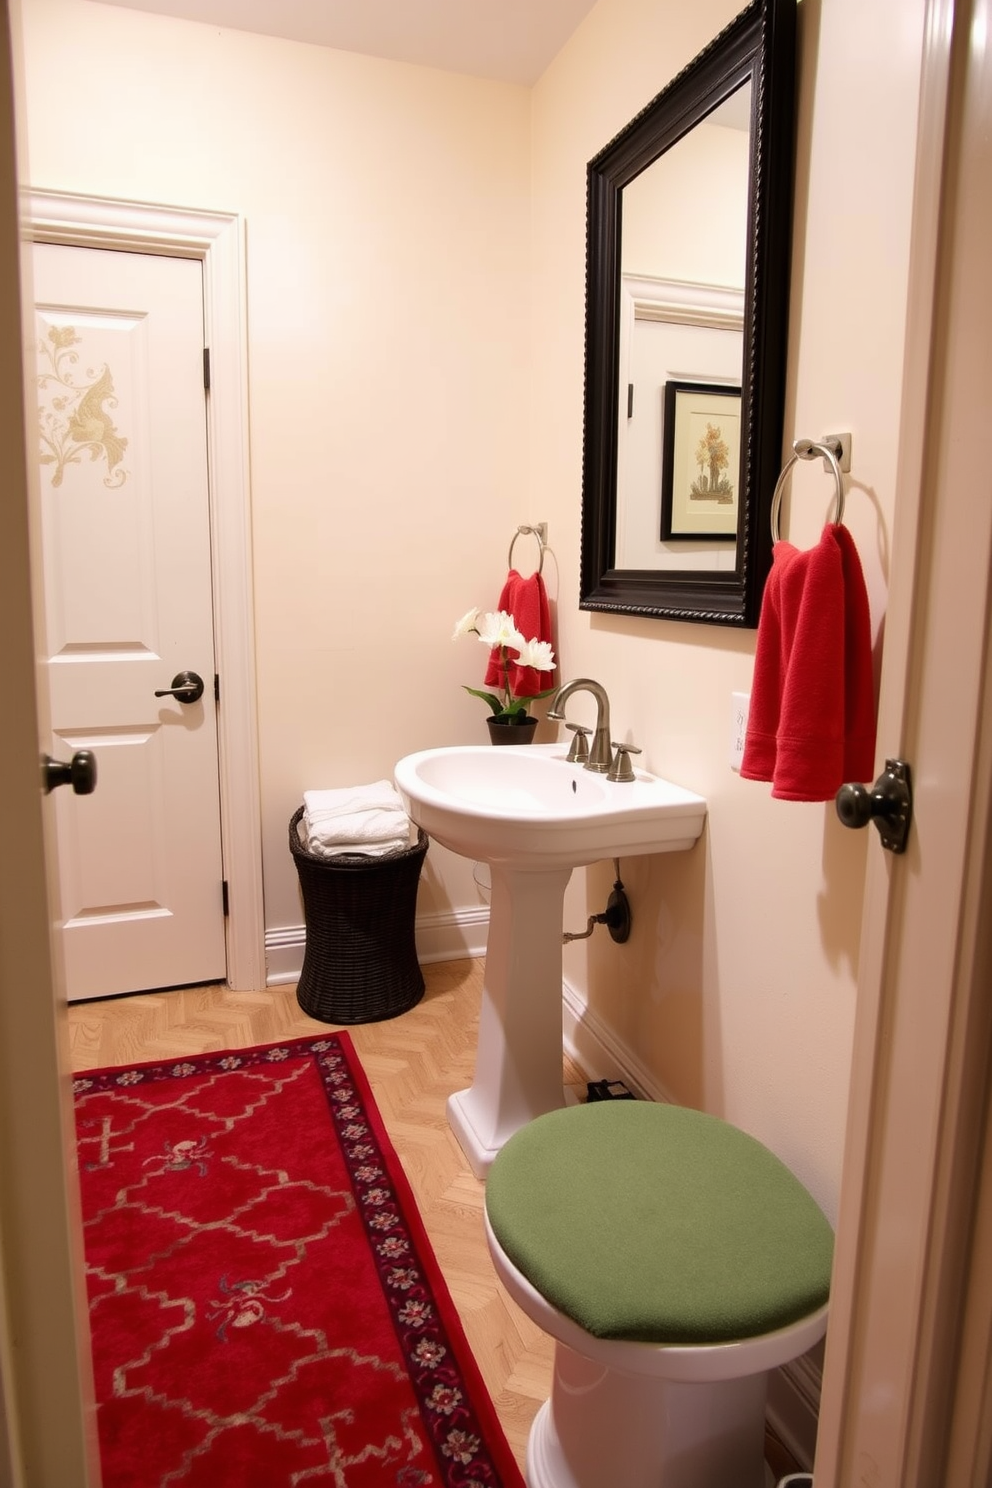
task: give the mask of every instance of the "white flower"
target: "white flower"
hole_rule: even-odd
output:
[[[476,627],[480,640],[489,647],[497,646],[510,648],[517,650],[525,644],[525,639],[516,627],[512,615],[504,611],[482,613],[477,619]]]
[[[465,691],[485,702],[495,717],[502,721],[525,722],[529,704],[536,699],[549,696],[555,691],[554,686],[528,695],[515,696],[511,680],[511,670],[516,667],[531,668],[548,675],[553,674],[556,665],[551,643],[534,637],[527,639],[517,626],[513,615],[504,610],[483,613],[474,607],[456,624],[453,639],[474,633],[491,654],[484,686],[480,688],[465,686]]]
[[[533,639],[523,643],[519,650],[519,654],[516,665],[523,667],[530,666],[539,671],[553,671],[555,663],[553,651],[549,642],[540,641]]]
[[[479,607],[473,607],[456,623],[452,637],[453,641],[464,635],[472,634],[476,628],[476,621],[479,614]]]

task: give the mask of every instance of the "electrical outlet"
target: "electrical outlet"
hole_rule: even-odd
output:
[[[737,692],[731,694],[731,725],[730,764],[732,769],[739,771],[742,763],[748,719],[750,695]]]

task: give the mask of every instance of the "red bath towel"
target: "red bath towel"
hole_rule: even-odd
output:
[[[512,568],[501,591],[497,608],[512,615],[517,629],[528,640],[537,640],[552,644],[550,609],[545,585],[540,573],[536,572],[525,578]],[[511,690],[516,697],[531,697],[553,685],[554,671],[539,671],[532,667],[518,667],[512,663],[517,652],[508,650],[510,682]],[[503,677],[498,648],[492,648],[484,681],[485,687],[503,687]]]
[[[844,782],[872,779],[876,726],[869,605],[860,558],[845,526],[828,523],[816,548],[803,553],[785,541],[776,542],[760,615],[754,673],[741,775],[748,779],[772,782],[772,797],[803,801],[829,801]]]

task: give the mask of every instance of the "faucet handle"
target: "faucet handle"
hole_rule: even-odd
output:
[[[589,757],[589,746],[587,740],[591,730],[587,727],[576,723],[566,722],[566,727],[575,734],[566,758],[566,762],[585,763]]]
[[[627,782],[634,781],[636,777],[629,758],[630,754],[639,754],[643,751],[638,747],[627,743],[612,741],[616,753],[612,764],[607,774],[607,780],[615,782]]]

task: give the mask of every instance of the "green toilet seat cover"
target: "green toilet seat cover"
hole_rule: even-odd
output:
[[[617,1101],[570,1107],[539,1117],[513,1135],[494,1160],[487,1177],[486,1206],[492,1229],[509,1259],[551,1304],[597,1337],[684,1345],[718,1343],[753,1337],[793,1324],[821,1307],[828,1299],[833,1247],[833,1230],[813,1198],[781,1161],[758,1141],[718,1118],[685,1108],[643,1101]]]

